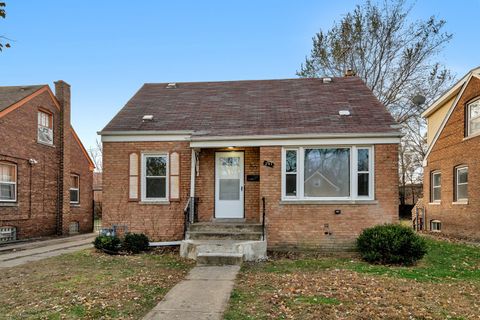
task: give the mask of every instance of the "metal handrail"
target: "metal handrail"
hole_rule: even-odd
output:
[[[265,224],[266,206],[266,201],[265,197],[262,197],[262,240],[265,241]]]

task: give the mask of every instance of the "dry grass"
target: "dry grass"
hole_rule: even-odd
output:
[[[109,256],[95,251],[92,249],[64,255],[12,268],[2,269],[2,289],[0,293],[0,319],[7,319],[140,319],[163,298],[166,292],[185,276],[192,264],[178,257],[178,254],[171,253],[159,254],[154,252],[132,256]]]
[[[225,318],[230,320],[237,319],[480,319],[480,248],[441,241],[428,240],[430,253],[415,267],[394,267],[369,265],[355,258],[338,258],[300,257],[296,259],[279,258],[265,263],[244,265],[237,281]]]

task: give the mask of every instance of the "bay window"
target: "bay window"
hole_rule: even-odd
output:
[[[142,200],[145,201],[164,201],[168,200],[167,193],[168,195],[168,156],[165,154],[142,154]]]
[[[0,162],[0,202],[16,202],[17,177],[17,168],[15,164],[8,163],[4,162]]]
[[[369,200],[374,199],[373,190],[373,148],[352,146],[344,147],[325,147],[307,147],[287,148],[283,150],[282,173],[282,195],[285,200]]]

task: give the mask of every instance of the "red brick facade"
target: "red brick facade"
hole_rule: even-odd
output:
[[[465,112],[467,103],[480,95],[480,80],[473,76],[459,100],[438,139],[433,146],[427,160],[427,165],[424,169],[424,199],[426,227],[430,231],[430,220],[441,220],[441,232],[453,236],[480,239],[480,186],[477,182],[480,178],[480,136],[465,138]],[[468,203],[454,203],[455,168],[461,165],[468,165]],[[437,170],[441,172],[441,202],[436,204],[431,203],[431,173]]]
[[[362,204],[353,204],[349,202],[334,204],[286,204],[281,202],[281,147],[260,147],[236,148],[237,151],[243,151],[245,155],[245,217],[247,222],[261,222],[262,210],[262,196],[266,199],[267,242],[269,247],[295,247],[299,248],[320,247],[328,249],[352,246],[355,239],[362,229],[378,224],[398,221],[398,183],[397,166],[398,146],[394,144],[375,145],[375,200]],[[144,232],[154,240],[183,240],[184,209],[190,193],[191,149],[188,142],[103,142],[103,219],[105,227],[115,224],[128,225],[129,231]],[[177,151],[180,155],[180,201],[170,201],[170,203],[145,203],[129,200],[129,154],[134,153],[140,154],[147,151],[171,153]],[[214,188],[215,152],[227,149],[206,148],[199,151],[199,170],[196,179],[195,196],[199,198],[198,213],[200,221],[212,221],[214,217]],[[246,175],[260,175],[260,181],[247,181]],[[265,160],[275,163],[274,168],[262,165]],[[343,211],[338,216],[333,212],[338,209]]]
[[[63,230],[57,230],[58,220],[59,197],[60,165],[62,161],[61,148],[61,120],[60,111],[53,99],[48,89],[44,91],[16,109],[0,117],[0,160],[17,165],[17,202],[0,202],[0,226],[14,226],[17,230],[17,238],[21,239],[59,234],[68,234],[70,221],[79,221],[80,232],[88,232],[92,230],[92,173],[89,162],[77,141],[69,123],[66,137],[72,160],[68,167],[70,172],[80,175],[80,201],[78,206],[71,207],[69,201],[62,218]],[[38,113],[39,109],[47,111],[53,115],[53,125],[54,139],[53,146],[37,143]],[[38,162],[34,164],[28,163],[31,158]],[[66,183],[69,184],[70,179],[68,174]]]

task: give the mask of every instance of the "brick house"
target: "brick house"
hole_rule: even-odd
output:
[[[427,136],[428,148],[424,164],[424,196],[419,215],[414,211],[413,219],[422,224],[421,228],[432,231],[440,231],[449,235],[465,238],[480,239],[480,189],[475,182],[480,176],[480,67],[469,72],[449,90],[429,107],[422,115],[427,119],[428,127]]]
[[[55,235],[64,235],[81,232],[88,232],[92,230],[92,178],[93,164],[86,151],[70,123],[70,86],[62,81],[55,82],[55,95],[47,85],[0,87],[0,232],[0,241]]]
[[[319,248],[328,249],[351,248],[355,239],[364,228],[379,224],[394,222],[398,220],[398,192],[397,151],[400,133],[391,115],[358,77],[340,77],[340,78],[145,84],[100,133],[103,144],[103,225],[126,225],[130,231],[143,232],[155,240],[166,241],[186,239],[230,239],[251,240],[259,237],[266,240],[269,248]]]

